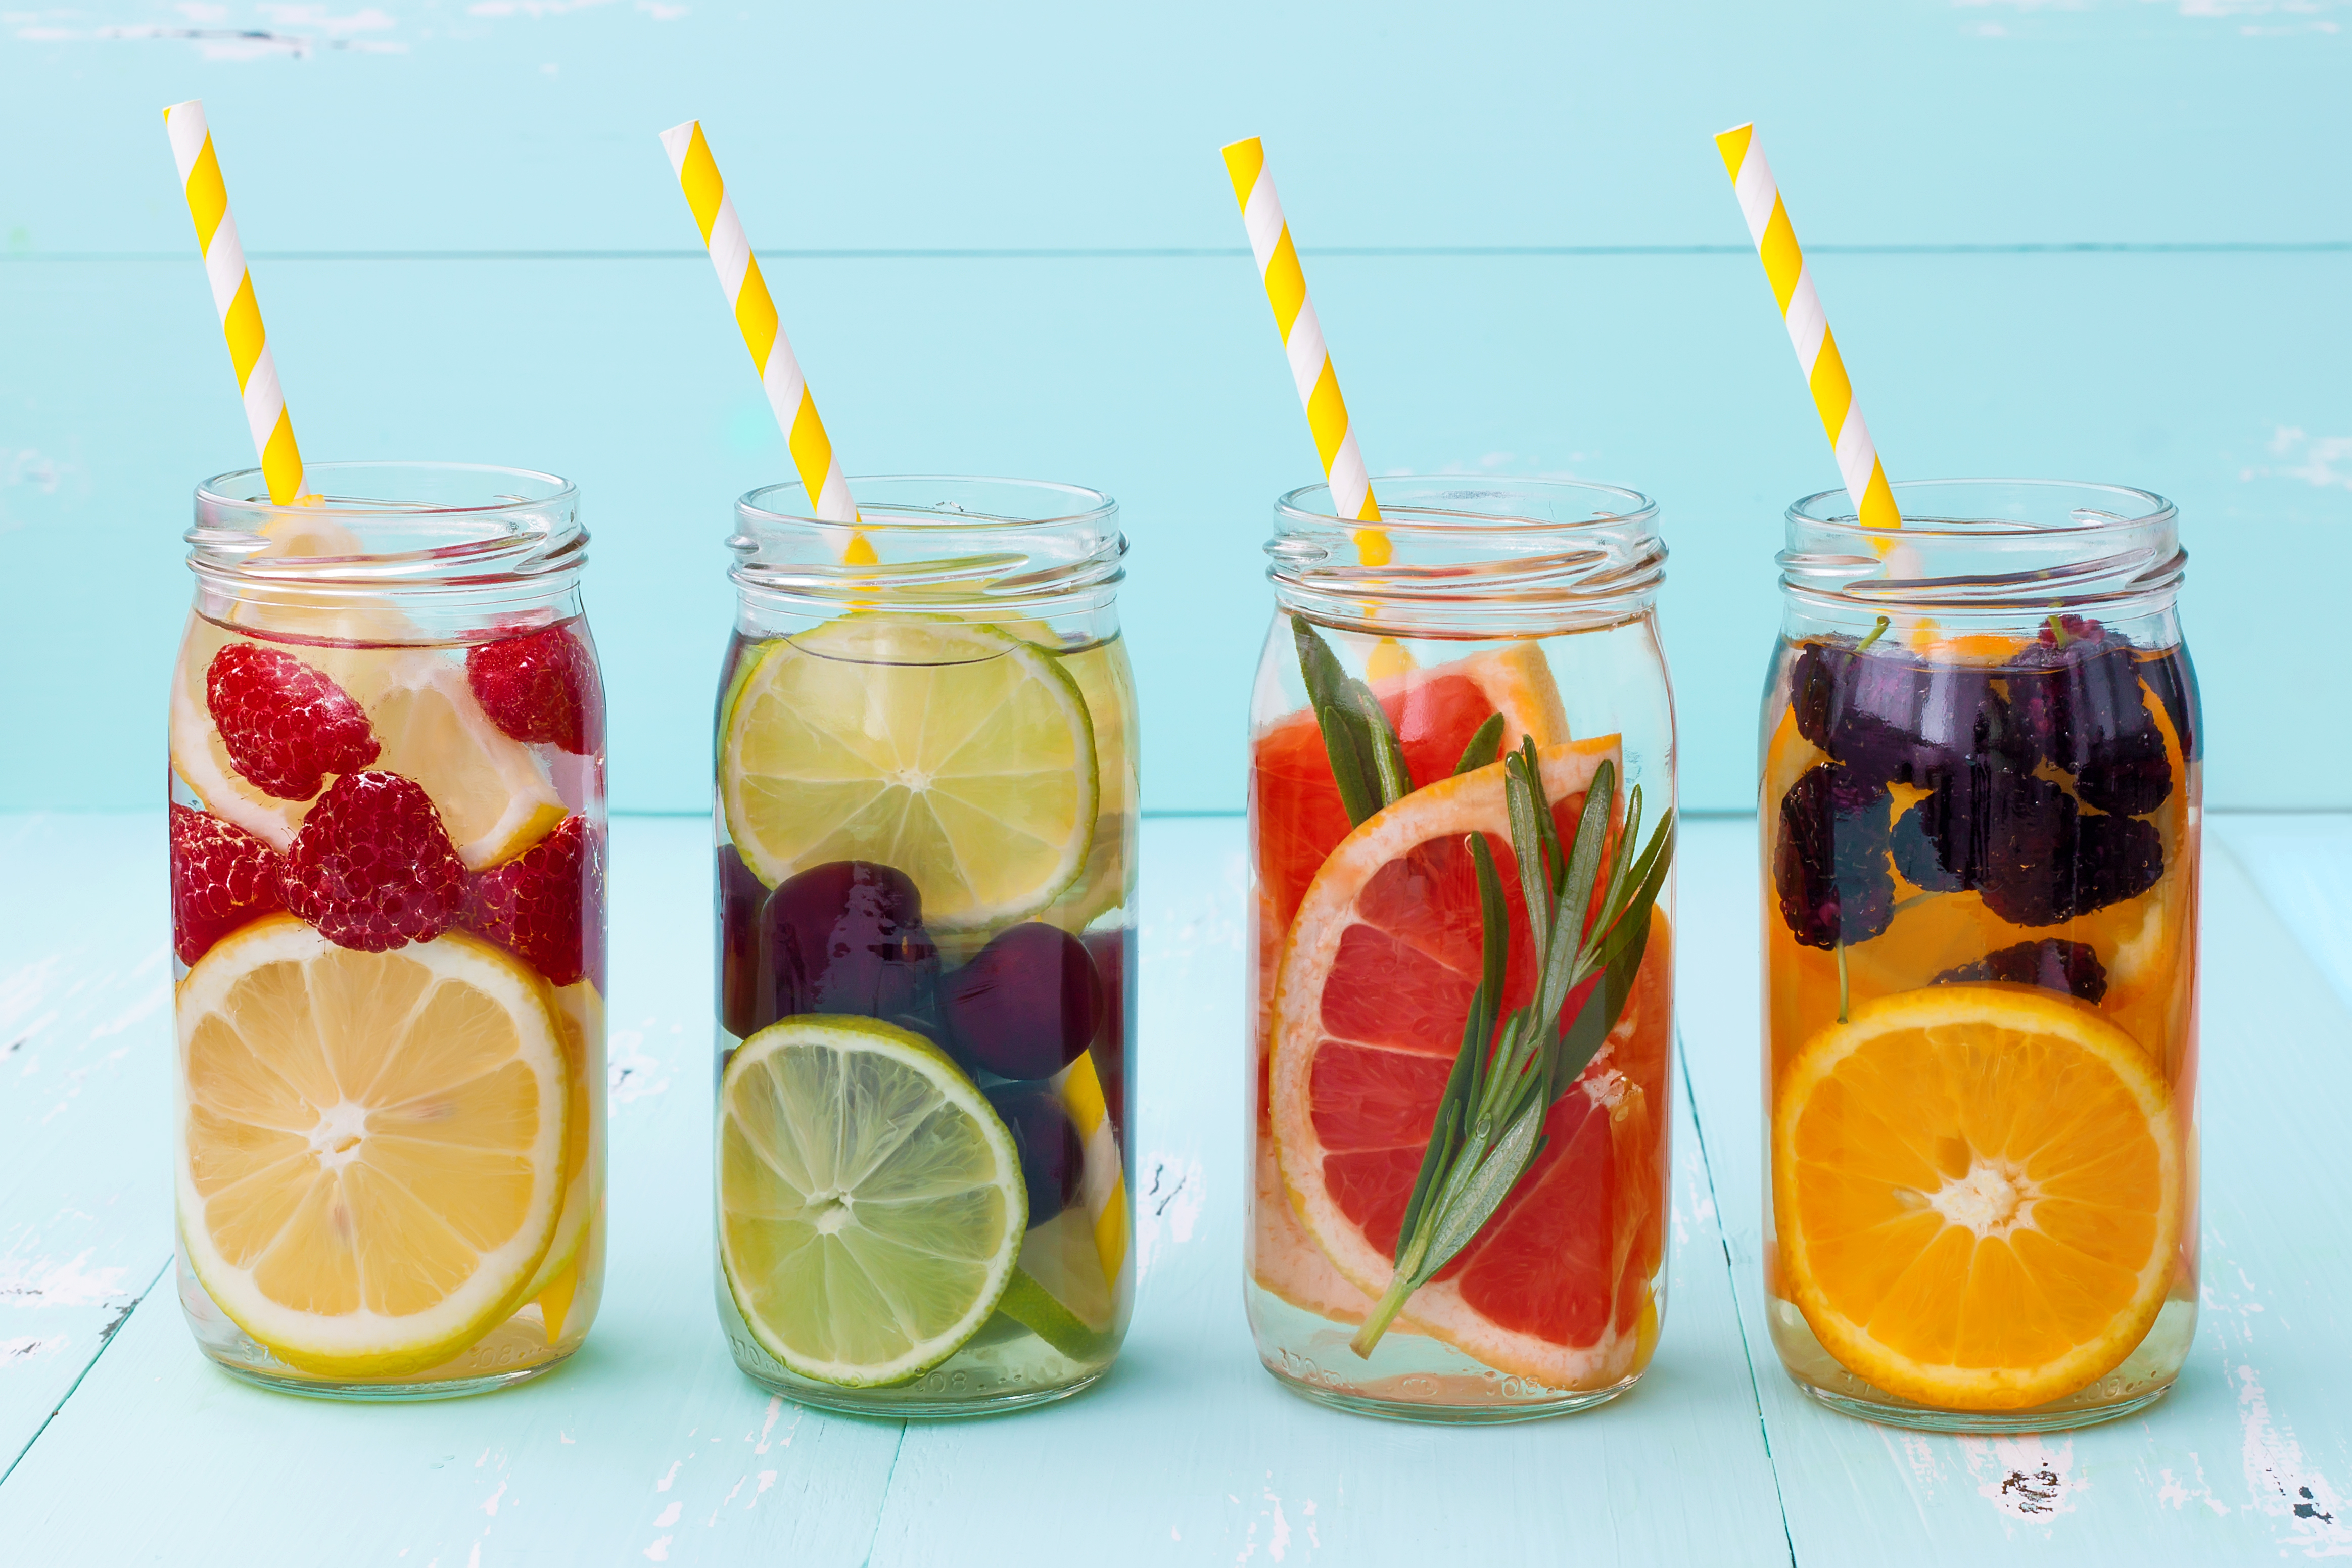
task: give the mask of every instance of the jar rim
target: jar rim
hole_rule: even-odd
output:
[[[370,583],[406,590],[437,587],[469,588],[507,579],[576,574],[584,562],[587,535],[578,520],[579,487],[558,475],[504,465],[426,460],[351,460],[308,465],[305,469],[306,500],[280,504],[268,499],[265,476],[258,467],[227,471],[203,481],[194,492],[194,520],[184,535],[191,568],[202,575],[296,586]],[[302,540],[299,526],[329,525],[346,533],[352,549],[304,552],[288,547]]]
[[[996,476],[886,474],[857,476],[846,480],[860,514],[854,523],[822,517],[806,502],[806,486],[797,478],[754,487],[737,499],[737,510],[745,521],[785,526],[866,530],[961,529],[999,531],[1010,528],[1066,527],[1105,521],[1118,513],[1118,501],[1105,491],[1066,482]],[[1069,497],[1068,503],[1057,509],[1020,516],[976,512],[960,507],[953,512],[943,511],[940,501],[922,506],[887,499],[888,487],[938,491],[955,486],[1001,486],[1010,492]],[[798,507],[776,506],[773,501],[796,497],[803,504]]]
[[[1842,487],[1819,491],[1790,503],[1785,513],[1790,525],[1847,533],[1857,538],[1885,539],[1904,535],[1939,539],[2088,534],[2105,529],[2161,526],[2178,519],[2178,506],[2153,491],[2116,483],[2032,477],[1975,476],[1890,481],[1903,521],[1899,530],[1867,527],[1859,520],[1848,491]],[[1919,518],[1899,503],[1906,493],[1923,497],[1932,492],[1990,491],[1998,487],[2024,492],[2074,493],[2083,497],[2105,496],[2132,503],[2133,510],[2097,510],[2084,507],[2071,508],[2067,522],[2045,522],[1995,517],[1942,517],[1931,512]]]
[[[1507,537],[1524,531],[1550,531],[1624,524],[1654,524],[1659,509],[1656,500],[1630,487],[1573,478],[1407,474],[1382,476],[1370,482],[1376,502],[1384,487],[1393,496],[1400,486],[1444,486],[1455,496],[1510,493],[1566,497],[1576,492],[1617,498],[1632,505],[1614,510],[1596,510],[1585,518],[1558,520],[1437,507],[1407,500],[1381,502],[1381,517],[1376,526],[1382,531],[1406,531],[1456,538],[1465,533],[1492,531]],[[1352,529],[1367,526],[1359,518],[1341,516],[1329,507],[1330,486],[1328,481],[1300,486],[1276,497],[1277,517]]]

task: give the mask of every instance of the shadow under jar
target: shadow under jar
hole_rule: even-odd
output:
[[[548,475],[458,465],[348,463],[310,467],[315,497],[277,507],[257,471],[226,475],[199,487],[188,544],[197,590],[170,692],[170,862],[178,1057],[174,1124],[179,1298],[204,1353],[246,1380],[298,1393],[361,1399],[419,1399],[482,1390],[537,1375],[578,1349],[597,1310],[603,1280],[605,949],[604,710],[601,682],[577,588],[586,552],[572,486]]]
[[[1136,713],[1133,680],[1113,604],[1126,547],[1110,497],[1075,486],[1020,480],[909,476],[858,479],[856,526],[813,518],[797,483],[751,492],[737,507],[737,621],[721,674],[717,716],[717,1308],[738,1366],[759,1382],[807,1405],[873,1414],[954,1416],[1016,1408],[1075,1394],[1103,1375],[1119,1349],[1133,1302],[1130,1168],[1135,983]]]
[[[1957,1431],[2050,1430],[2086,1425],[2143,1407],[2171,1385],[2189,1350],[2197,1303],[2196,1013],[2201,736],[2195,679],[2174,612],[2185,562],[2171,504],[2143,491],[2085,483],[1989,480],[1897,484],[1900,534],[1861,528],[1841,491],[1790,507],[1782,572],[1784,624],[1762,707],[1759,810],[1764,876],[1766,1268],[1770,1333],[1790,1376],[1832,1407],[1893,1424]]]
[[[1671,1108],[1674,717],[1653,602],[1665,562],[1653,503],[1631,491],[1569,482],[1396,476],[1380,481],[1377,530],[1331,515],[1328,486],[1295,490],[1278,501],[1269,553],[1277,604],[1251,706],[1251,1173],[1245,1300],[1261,1361],[1288,1388],[1341,1408],[1434,1423],[1507,1421],[1573,1411],[1622,1394],[1647,1366],[1663,1321]]]

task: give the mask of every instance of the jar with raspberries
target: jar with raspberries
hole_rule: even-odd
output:
[[[1762,716],[1759,805],[1764,907],[1767,1301],[1773,1340],[1790,1376],[1825,1404],[1880,1421],[1952,1431],[2052,1430],[2108,1419],[2159,1398],[2186,1361],[2198,1304],[2195,1081],[2202,729],[2195,678],[2175,608],[2186,562],[2173,506],[2144,490],[2060,482],[1958,481],[1895,485],[1900,529],[1863,528],[1842,491],[1800,500],[1787,514],[1782,634],[1770,666]]]
[[[188,540],[196,589],[169,695],[169,844],[178,1062],[174,1124],[178,1294],[204,1354],[247,1381],[310,1396],[419,1399],[489,1389],[542,1374],[579,1348],[597,1311],[604,1260],[605,816],[604,691],[578,590],[587,545],[572,485],[547,474],[457,465],[346,463],[311,465],[299,500],[274,506],[259,471],[224,475],[198,487]]]
[[[855,480],[856,524],[818,519],[797,482],[751,492],[736,508],[737,621],[721,667],[716,721],[716,1308],[738,1365],[755,1381],[804,1404],[867,1413],[949,1416],[1015,1408],[1074,1394],[1101,1376],[1118,1351],[1133,1300],[1131,1083],[1135,1011],[1136,697],[1114,603],[1126,547],[1110,497],[1076,486],[1024,481],[899,477]]]

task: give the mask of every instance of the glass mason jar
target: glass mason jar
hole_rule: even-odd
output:
[[[1842,491],[1810,497],[1790,507],[1782,580],[1785,623],[1766,688],[1761,730],[1767,1200],[1764,1253],[1771,1334],[1790,1377],[1825,1404],[1884,1422],[1957,1431],[2057,1430],[2145,1406],[2171,1385],[2189,1352],[2197,1307],[2196,988],[2201,767],[2197,686],[2174,612],[2185,562],[2171,504],[2142,490],[2088,484],[1984,479],[1896,485],[1900,535],[1862,529]]]
[[[1435,1422],[1507,1421],[1580,1409],[1622,1393],[1646,1367],[1662,1324],[1672,1090],[1671,832],[1676,765],[1671,692],[1653,607],[1665,557],[1652,501],[1627,490],[1565,481],[1400,477],[1379,480],[1377,531],[1332,515],[1328,486],[1300,488],[1277,501],[1269,553],[1277,604],[1251,706],[1252,1158],[1245,1298],[1261,1361],[1286,1386],[1344,1409]],[[1540,966],[1528,892],[1559,946]],[[1496,866],[1488,911],[1472,835]]]
[[[1131,1107],[1138,797],[1135,687],[1113,604],[1126,549],[1110,497],[1078,486],[1010,479],[899,476],[856,480],[856,526],[815,519],[797,482],[752,491],[737,505],[737,622],[721,672],[717,716],[717,1309],[739,1367],[760,1383],[804,1404],[872,1414],[950,1416],[1013,1409],[1074,1394],[1102,1375],[1117,1354],[1132,1309]]]
[[[221,476],[198,488],[187,541],[197,588],[170,693],[170,862],[178,1053],[174,1126],[180,1300],[204,1353],[247,1380],[299,1393],[369,1399],[425,1398],[491,1388],[544,1373],[581,1345],[599,1304],[604,1264],[605,893],[604,706],[578,588],[586,547],[571,484],[548,475],[462,465],[351,462],[311,466],[315,497],[273,506],[258,470]]]

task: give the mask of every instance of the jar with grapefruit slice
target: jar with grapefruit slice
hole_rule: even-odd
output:
[[[1245,1294],[1260,1358],[1276,1379],[1310,1398],[1359,1412],[1442,1423],[1515,1420],[1576,1410],[1622,1394],[1649,1364],[1662,1324],[1671,1090],[1674,723],[1653,603],[1665,560],[1653,503],[1630,491],[1566,481],[1384,478],[1378,548],[1363,549],[1360,522],[1333,516],[1328,486],[1284,496],[1268,548],[1277,602],[1253,700],[1249,792],[1252,922],[1250,1192]]]
[[[1862,528],[1842,491],[1808,497],[1788,510],[1783,631],[1770,670],[1761,727],[1768,1305],[1771,1335],[1790,1376],[1825,1404],[1884,1422],[1955,1431],[2059,1430],[2143,1407],[2171,1385],[2189,1353],[2197,1303],[2196,1003],[2201,731],[2195,680],[2174,609],[2184,564],[2173,506],[2143,490],[2059,482],[1962,481],[1896,485],[1900,535]]]

